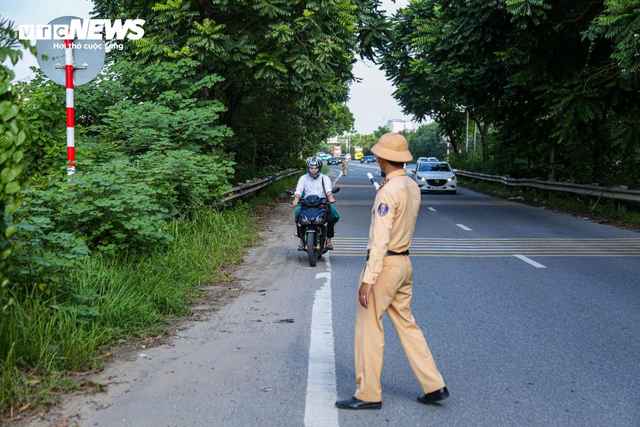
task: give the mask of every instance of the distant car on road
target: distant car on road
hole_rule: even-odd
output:
[[[422,192],[443,192],[451,194],[456,194],[457,188],[457,179],[448,162],[433,162],[419,161],[415,169],[412,173],[412,177],[419,187]]]
[[[361,163],[371,163],[375,162],[374,157],[375,156],[364,156],[360,159]]]
[[[435,157],[418,157],[418,160],[417,158],[416,163],[425,162],[439,162],[439,160]]]
[[[346,155],[345,157],[345,154],[341,154],[338,159],[339,163],[343,163],[345,159]]]
[[[330,157],[329,159],[328,157],[327,164],[329,165],[333,164],[337,164],[339,163],[339,159],[335,157]]]
[[[346,154],[346,158],[347,160],[351,160],[352,158],[351,154]]]

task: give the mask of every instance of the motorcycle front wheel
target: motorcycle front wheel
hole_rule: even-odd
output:
[[[307,233],[307,246],[308,260],[311,267],[315,267],[317,262],[315,247],[316,241],[315,243],[316,234],[315,232],[309,231]]]

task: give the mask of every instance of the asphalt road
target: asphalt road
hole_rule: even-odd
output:
[[[384,408],[380,411],[339,411],[339,425],[466,426],[637,426],[640,418],[640,234],[460,189],[457,195],[424,194],[411,252],[414,269],[413,314],[422,329],[452,396],[440,405],[426,407],[415,402],[420,391],[391,323],[385,315],[385,359],[382,379]],[[377,172],[377,165],[350,164],[348,176],[339,178],[338,208],[341,216],[331,257],[333,280],[333,318],[338,397],[350,397],[355,390],[353,360],[353,332],[358,274],[363,266],[370,212],[375,193],[365,177],[368,171]]]
[[[203,313],[187,330],[177,330],[173,342],[154,348],[141,349],[128,360],[112,364],[91,380],[108,385],[108,392],[67,398],[48,418],[28,425],[51,426],[52,421],[77,418],[81,427],[90,426],[410,426],[638,426],[640,418],[640,234],[460,189],[457,195],[424,195],[410,256],[414,267],[413,310],[452,396],[440,405],[424,406],[415,401],[421,392],[392,325],[385,316],[386,344],[382,378],[383,408],[379,411],[338,411],[332,402],[352,396],[355,391],[353,341],[358,278],[365,261],[366,242],[375,191],[365,176],[370,171],[381,180],[377,166],[350,162],[348,176],[338,178],[337,206],[341,216],[332,252],[314,268],[308,266],[306,254],[296,250],[292,207],[284,203],[274,208],[270,219],[263,224],[264,242],[249,251],[233,285],[238,296],[220,311],[193,311]],[[337,178],[342,168],[332,165],[330,176]]]

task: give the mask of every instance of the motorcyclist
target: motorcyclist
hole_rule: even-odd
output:
[[[307,174],[300,177],[295,191],[293,205],[297,207],[299,199],[303,196],[313,195],[321,197],[327,197],[330,203],[335,202],[332,191],[332,185],[329,177],[321,173],[322,161],[319,157],[310,157],[306,162]],[[334,236],[334,226],[339,216],[333,205],[331,204],[326,215],[328,226],[327,234],[326,249],[333,250],[333,246],[330,239]],[[305,247],[303,237],[298,231],[298,236],[301,240],[297,250],[305,251]],[[295,220],[297,225],[300,208],[299,205],[295,213]]]

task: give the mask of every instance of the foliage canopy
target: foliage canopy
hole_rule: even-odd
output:
[[[393,17],[390,41],[380,50],[383,67],[397,86],[395,95],[406,111],[420,118],[431,117],[439,123],[455,148],[466,138],[464,115],[466,110],[478,126],[482,138],[484,170],[524,177],[545,177],[582,182],[637,185],[640,177],[640,106],[637,51],[640,20],[637,2],[612,0],[604,1],[570,0],[558,1],[532,0],[492,1],[476,0],[418,0],[401,10]]]

